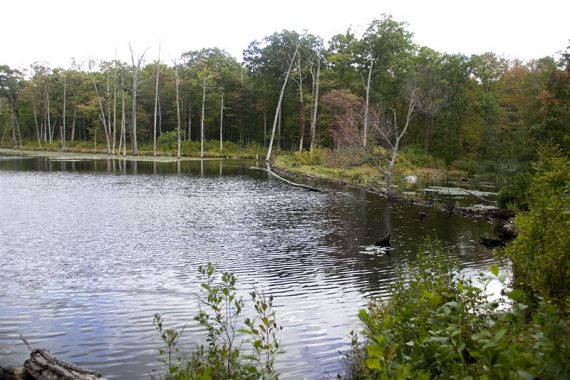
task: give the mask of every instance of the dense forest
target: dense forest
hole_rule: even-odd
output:
[[[277,123],[275,146],[282,149],[301,150],[319,147],[341,148],[356,140],[375,140],[374,127],[383,123],[391,128],[408,127],[402,145],[444,160],[447,165],[471,160],[488,170],[511,170],[534,158],[538,145],[551,141],[568,149],[570,105],[570,54],[567,50],[558,57],[545,57],[525,62],[507,59],[490,52],[471,56],[441,53],[415,43],[405,24],[385,15],[370,24],[360,37],[350,29],[326,42],[318,36],[285,30],[250,43],[244,51],[242,64],[223,50],[216,48],[185,52],[173,63],[131,49],[131,63],[122,61],[75,63],[69,68],[52,68],[46,63],[33,63],[25,71],[0,65],[0,138],[3,146],[38,148],[51,145],[63,149],[81,144],[111,153],[156,154],[156,143],[176,143],[179,126],[183,149],[190,140],[220,140],[219,149],[223,149],[223,141],[267,146],[273,120]],[[290,75],[279,114],[275,115],[279,92],[291,63]]]

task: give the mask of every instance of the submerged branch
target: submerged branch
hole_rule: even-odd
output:
[[[254,167],[250,167],[250,169],[264,171],[268,173],[274,177],[292,186],[303,188],[312,191],[320,192],[321,190],[317,188],[302,184],[293,182],[282,177],[277,174],[273,171],[272,172],[271,168],[269,164],[267,164],[267,168]]]

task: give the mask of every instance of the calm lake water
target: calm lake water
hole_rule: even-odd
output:
[[[349,331],[358,328],[357,312],[371,296],[387,295],[398,269],[414,258],[426,237],[437,237],[459,257],[467,275],[489,267],[493,257],[477,244],[480,235],[490,231],[491,224],[401,203],[389,203],[375,195],[361,191],[327,186],[323,192],[313,192],[293,187],[268,177],[265,172],[249,169],[255,162],[216,161],[169,163],[106,161],[60,161],[43,158],[0,158],[0,366],[21,366],[29,351],[19,338],[20,333],[34,346],[47,348],[58,357],[99,371],[111,379],[142,379],[161,368],[156,358],[161,343],[151,323],[154,313],[162,313],[168,327],[184,328],[182,350],[204,341],[204,335],[192,320],[198,309],[199,279],[197,266],[211,262],[223,271],[234,271],[242,294],[254,287],[274,296],[278,319],[284,328],[280,336],[285,352],[276,362],[282,378],[330,378],[342,370],[339,352],[350,348]],[[371,246],[376,239],[390,232],[395,249],[388,256]],[[428,213],[424,220],[418,221],[419,210]]]

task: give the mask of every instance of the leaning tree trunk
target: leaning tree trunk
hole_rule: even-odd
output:
[[[12,113],[14,126],[14,130],[16,130],[18,137],[19,142],[19,146],[20,152],[22,149],[22,141],[21,134],[18,117],[17,114],[17,110],[15,104],[15,102],[13,102],[12,105]]]
[[[35,100],[33,103],[33,107],[34,119],[36,131],[38,142],[39,149],[43,148],[42,147],[41,142],[41,133],[38,124],[37,112]]]
[[[75,134],[76,116],[77,110],[78,109],[74,108],[74,112],[72,121],[71,132],[70,140],[74,142]]]
[[[106,117],[105,114],[100,95],[99,96],[98,88],[96,84],[95,79],[96,78],[92,77],[93,84],[95,89],[98,102],[100,110],[100,118],[103,125],[104,130],[105,134],[107,149],[107,153],[111,153],[110,138],[107,123]]]
[[[300,43],[300,41],[296,47],[294,54],[289,65],[283,85],[280,94],[275,114],[272,131],[267,153],[266,158],[266,163],[269,169],[269,163],[271,158],[272,148],[276,130],[277,124],[279,117],[281,107],[284,93],[288,80],[291,69],[296,55],[297,55]]]

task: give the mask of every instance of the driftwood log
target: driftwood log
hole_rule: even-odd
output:
[[[23,368],[11,369],[0,369],[0,380],[105,380],[98,372],[82,368],[73,364],[58,359],[45,349],[33,349],[30,355],[30,358],[25,361]]]
[[[282,177],[272,170],[270,166],[268,164],[266,168],[254,167],[250,167],[250,169],[257,170],[265,171],[266,172],[270,175],[292,186],[306,189],[311,191],[320,192],[321,190],[317,188],[303,184],[293,182],[286,179]]]
[[[102,375],[94,371],[85,369],[70,363],[58,359],[46,350],[44,349],[34,349],[31,353],[29,359],[25,361],[24,366],[25,372],[31,376],[31,378],[39,380],[89,380],[102,379]]]

